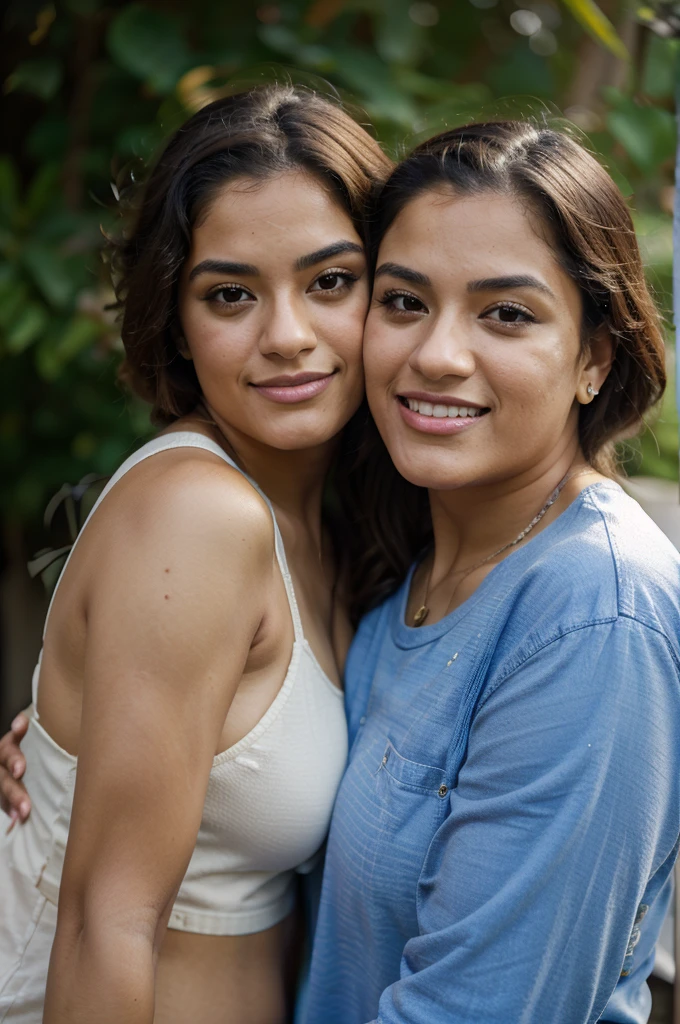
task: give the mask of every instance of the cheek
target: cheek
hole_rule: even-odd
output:
[[[560,416],[574,401],[577,373],[576,355],[557,337],[547,337],[536,343],[525,346],[513,346],[511,341],[507,346],[496,348],[493,359],[486,363],[486,375],[499,401],[499,405],[526,415],[533,413],[544,415],[546,410]]]
[[[365,326],[363,353],[367,392],[370,399],[372,391],[376,399],[395,377],[400,368],[407,359],[408,353],[404,351],[403,337],[380,322],[378,313],[371,312],[368,317]]]
[[[231,319],[219,317],[207,311],[195,311],[182,321],[185,336],[198,371],[201,367],[208,372],[225,372],[242,368],[248,352],[252,346],[252,336],[253,332],[248,323],[249,317]]]
[[[348,372],[354,372],[363,376],[363,351],[364,329],[366,317],[366,292],[362,291],[352,295],[349,301],[317,307],[315,311],[315,334],[337,356],[342,360]]]

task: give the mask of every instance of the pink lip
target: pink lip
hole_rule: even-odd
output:
[[[484,416],[471,417],[439,418],[423,415],[413,411],[398,401],[399,412],[406,424],[421,432],[437,435],[451,435],[456,434],[471,427],[482,420]],[[430,399],[418,399],[425,401]],[[457,404],[453,402],[449,404]]]
[[[275,402],[285,404],[295,404],[312,398],[326,390],[335,374],[302,373],[288,376],[282,375],[258,384],[251,384],[262,396]]]

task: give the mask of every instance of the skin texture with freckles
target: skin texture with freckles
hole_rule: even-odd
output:
[[[364,351],[367,392],[372,411],[396,467],[410,482],[429,488],[435,533],[435,556],[415,575],[412,604],[419,607],[431,569],[430,623],[470,595],[494,562],[456,583],[458,575],[517,535],[532,519],[569,468],[585,469],[577,435],[579,403],[589,402],[588,382],[598,391],[611,363],[611,344],[606,334],[594,337],[584,352],[581,345],[581,299],[577,286],[561,268],[546,231],[524,206],[506,195],[458,196],[440,190],[423,193],[408,204],[389,227],[380,248],[373,299],[366,325]],[[452,406],[473,406],[483,412],[454,433],[442,435],[429,432],[402,404],[409,395]],[[544,527],[597,473],[574,478],[542,522]]]

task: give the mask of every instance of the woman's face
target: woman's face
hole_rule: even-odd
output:
[[[368,300],[365,259],[362,242],[348,215],[313,176],[292,171],[261,182],[241,178],[227,184],[193,228],[191,251],[181,274],[179,308],[185,342],[181,346],[184,355],[193,360],[207,406],[224,430],[278,449],[295,450],[324,444],[339,432],[359,406],[363,395],[362,336]]]
[[[578,288],[561,267],[540,223],[516,200],[495,195],[456,198],[450,191],[432,190],[414,199],[399,213],[380,245],[373,299],[365,328],[364,353],[367,392],[371,410],[398,471],[413,483],[438,490],[497,483],[537,473],[577,450],[578,400],[589,401],[586,389],[590,379],[597,390],[604,376],[591,370],[580,344],[582,305]]]

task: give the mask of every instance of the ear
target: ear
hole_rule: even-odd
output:
[[[177,339],[177,346],[179,354],[187,361],[192,361],[193,357],[190,350],[187,342],[183,335],[180,335]]]
[[[193,358],[188,343],[181,330],[181,326],[178,324],[171,327],[173,340],[179,354],[186,360],[191,361]]]
[[[581,369],[575,397],[580,404],[585,405],[593,401],[599,393],[610,371],[614,356],[614,343],[607,325],[603,324],[591,335],[588,348],[582,357]]]

